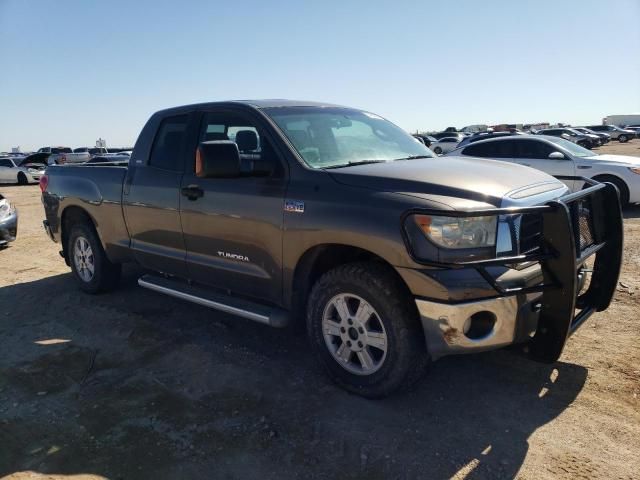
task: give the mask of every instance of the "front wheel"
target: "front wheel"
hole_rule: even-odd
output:
[[[626,143],[628,141],[628,137],[625,135],[620,135],[618,138],[619,142],[624,143]]]
[[[442,154],[442,149],[439,147],[435,147],[434,152],[435,153],[439,155]]]
[[[17,183],[20,185],[26,185],[28,184],[28,180],[26,176],[23,172],[19,172],[17,178]]]
[[[397,286],[397,280],[386,267],[373,263],[354,263],[338,267],[324,274],[312,288],[307,310],[307,328],[312,349],[332,380],[346,390],[370,398],[383,397],[399,389],[405,389],[413,385],[425,371],[429,361],[423,333],[412,298]]]
[[[72,271],[80,289],[88,293],[97,293],[111,290],[116,287],[119,281],[121,272],[121,265],[110,262],[105,253],[94,229],[86,223],[77,223],[71,227],[66,250],[71,265]]]

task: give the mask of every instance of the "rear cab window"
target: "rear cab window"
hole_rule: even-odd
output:
[[[183,167],[183,154],[185,145],[189,116],[185,114],[165,118],[158,129],[156,136],[154,140],[149,161],[149,166],[160,169],[174,171],[182,171]]]

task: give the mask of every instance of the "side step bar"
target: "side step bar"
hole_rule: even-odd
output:
[[[288,312],[282,309],[267,306],[246,300],[212,292],[200,287],[194,286],[178,280],[148,274],[143,276],[138,280],[138,284],[142,287],[177,298],[230,314],[278,328],[282,328],[288,325],[290,318]]]

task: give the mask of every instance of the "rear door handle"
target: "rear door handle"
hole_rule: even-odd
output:
[[[195,185],[190,185],[181,189],[181,194],[189,199],[193,201],[203,196],[204,192],[199,186]]]
[[[530,164],[528,163],[521,163],[519,162],[520,165],[526,166],[530,167]]]
[[[577,169],[591,169],[592,167],[593,166],[585,165],[579,165],[578,164]]]

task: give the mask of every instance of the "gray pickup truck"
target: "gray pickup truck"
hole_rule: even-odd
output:
[[[153,114],[139,137],[129,163],[51,166],[41,181],[48,236],[62,246],[61,253],[83,291],[94,293],[116,288],[122,262],[136,262],[151,272],[138,279],[142,287],[275,327],[305,320],[310,346],[332,379],[347,390],[369,397],[379,397],[415,383],[431,361],[446,355],[476,352],[522,343],[533,359],[551,363],[558,359],[568,338],[592,313],[607,309],[617,284],[622,254],[622,218],[616,186],[589,181],[590,187],[571,194],[560,180],[528,167],[483,159],[435,157],[428,148],[385,119],[365,111],[326,104],[277,100],[209,103],[172,108]]]

